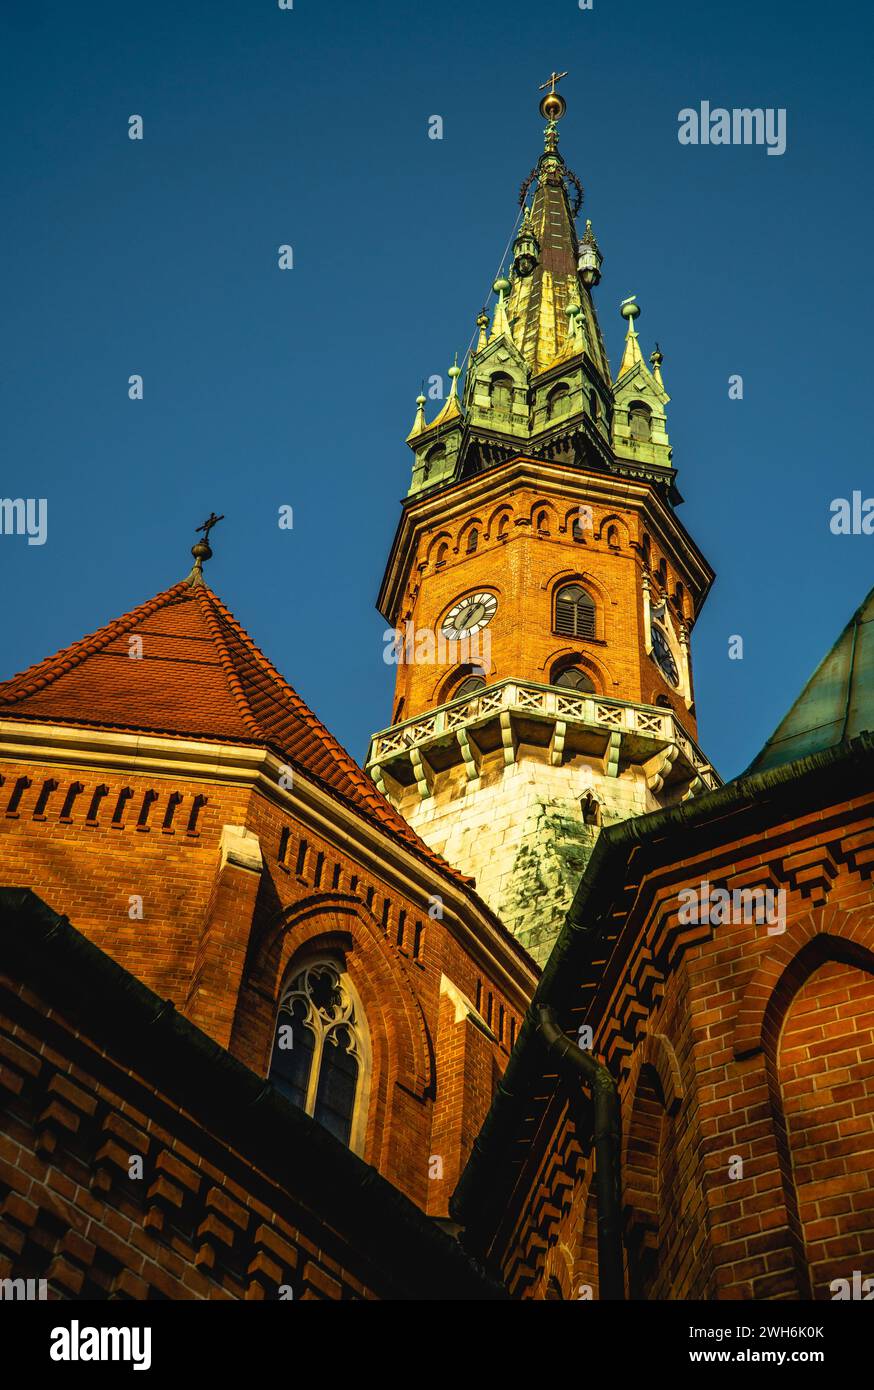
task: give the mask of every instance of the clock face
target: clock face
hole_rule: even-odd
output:
[[[661,671],[670,684],[676,687],[679,683],[679,673],[664,630],[655,622],[652,626],[652,637],[653,655]]]
[[[497,599],[490,593],[481,592],[469,595],[458,601],[449,612],[442,626],[442,633],[449,640],[457,640],[466,638],[486,627],[493,617],[497,609]]]

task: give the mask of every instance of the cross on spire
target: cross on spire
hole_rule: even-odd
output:
[[[224,515],[218,516],[212,511],[206,521],[196,528],[196,532],[203,532],[203,538],[195,542],[191,550],[195,562],[187,581],[190,586],[196,586],[203,583],[202,570],[203,562],[212,558],[212,552],[209,542],[209,533],[214,526],[224,519]]]
[[[568,75],[568,71],[560,72],[553,71],[545,83],[540,85],[539,90],[546,93],[541,99],[539,106],[540,113],[549,123],[548,131],[550,138],[547,145],[547,152],[554,152],[558,137],[555,128],[555,124],[564,114],[566,110],[566,103],[564,97],[556,91],[557,84]]]
[[[557,74],[554,70],[545,83],[540,85],[539,90],[544,91],[548,88],[550,93],[554,93],[558,82],[568,75],[568,70]]]
[[[204,531],[204,540],[208,545],[209,541],[209,532],[214,526],[224,519],[224,515],[218,517],[212,510],[209,518],[202,524],[196,528],[196,531]]]

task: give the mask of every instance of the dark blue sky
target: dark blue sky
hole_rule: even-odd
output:
[[[185,576],[194,528],[212,508],[224,513],[207,577],[252,635],[359,760],[371,732],[389,722],[392,680],[373,603],[409,476],[408,433],[419,383],[464,351],[516,215],[518,188],[543,147],[536,89],[553,67],[570,69],[560,147],[581,181],[606,263],[596,302],[615,371],[622,337],[619,300],[638,294],[642,345],[660,339],[684,522],[719,573],[693,641],[701,743],[725,777],[748,763],[871,584],[873,536],[833,537],[828,526],[832,498],[874,494],[871,454],[871,10],[869,4],[630,2],[429,4],[296,2],[290,13],[268,0],[81,4],[2,0],[0,78],[4,175],[0,495],[48,498],[48,544],[0,536],[3,678],[75,639]],[[787,108],[788,149],[680,147],[676,113],[699,104]],[[277,270],[279,244],[294,245],[295,270]],[[145,376],[145,400],[128,400],[130,374]],[[729,635],[744,636],[745,660],[728,660]],[[127,139],[130,114],[143,115],[145,140]],[[427,139],[429,115],[444,117],[444,141]],[[728,400],[730,374],[744,376],[744,401]],[[280,505],[294,506],[294,531],[277,528]]]

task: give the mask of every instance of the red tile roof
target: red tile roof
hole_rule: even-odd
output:
[[[190,585],[184,580],[91,635],[0,684],[0,717],[270,746],[291,765],[304,770],[455,881],[470,886],[473,882],[431,851],[256,646],[231,613],[205,584]],[[142,660],[131,659],[133,637],[142,640]]]

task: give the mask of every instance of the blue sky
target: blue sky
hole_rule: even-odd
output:
[[[683,520],[719,574],[693,640],[701,744],[725,777],[747,765],[872,583],[873,537],[830,534],[830,501],[874,490],[870,429],[871,7],[858,3],[608,4],[583,12],[575,1],[416,5],[298,0],[288,13],[271,0],[81,5],[5,0],[0,13],[0,109],[5,147],[0,401],[0,495],[48,498],[48,543],[0,536],[3,678],[95,628],[185,576],[195,527],[213,507],[227,517],[216,532],[208,579],[257,641],[358,759],[391,715],[392,671],[382,663],[382,623],[373,605],[412,460],[405,443],[420,382],[464,351],[516,215],[518,189],[542,147],[537,87],[554,67],[570,70],[560,148],[581,180],[606,264],[596,300],[614,370],[623,334],[619,300],[638,294],[642,345],[661,341]],[[780,158],[759,147],[680,147],[677,112],[705,99],[715,106],[786,107],[789,148]],[[277,247],[294,246],[295,270],[277,270]],[[144,401],[128,400],[130,374],[144,375]],[[729,401],[728,377],[743,375],[744,401]],[[728,660],[730,635],[744,636],[744,661]],[[444,140],[426,138],[430,115],[444,117]],[[128,117],[143,116],[144,140],[128,140]],[[278,529],[279,506],[294,507],[293,531]]]

